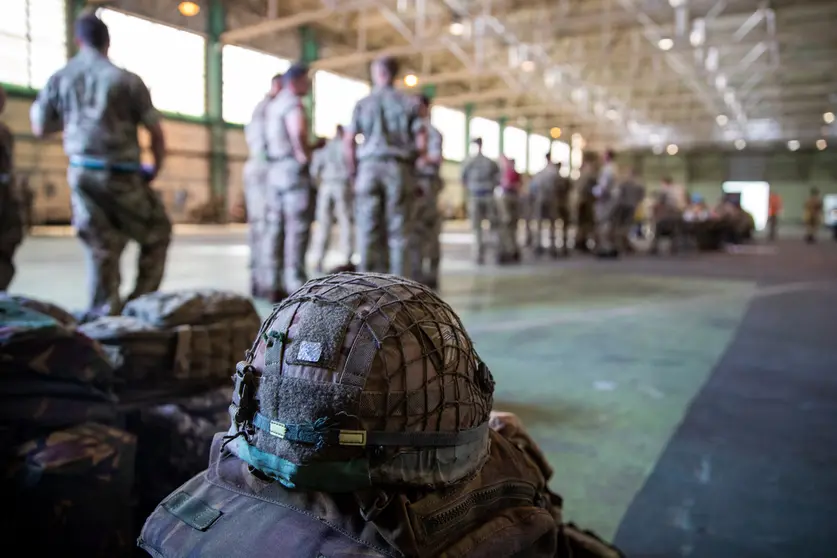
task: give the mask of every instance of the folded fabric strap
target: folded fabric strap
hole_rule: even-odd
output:
[[[325,419],[320,419],[311,424],[287,424],[271,420],[260,413],[256,413],[253,420],[254,426],[276,437],[290,441],[320,446],[395,446],[418,447],[448,447],[461,445],[473,442],[487,436],[488,422],[474,428],[457,432],[394,432],[335,429]]]

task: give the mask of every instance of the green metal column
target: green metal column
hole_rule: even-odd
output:
[[[464,109],[465,119],[465,132],[464,136],[465,144],[465,157],[468,158],[471,141],[470,124],[473,115],[474,105],[469,103],[465,105]]]
[[[225,29],[225,13],[222,0],[209,0],[207,18],[206,65],[205,93],[206,101],[206,113],[210,134],[210,182],[213,195],[220,198],[224,202],[221,207],[227,208],[226,204],[228,173],[227,160],[226,129],[223,119],[223,68],[221,35]],[[228,213],[224,210],[220,219],[225,220]]]
[[[301,48],[301,61],[309,65],[319,59],[319,46],[315,36],[313,28],[306,26],[301,26],[299,29]],[[311,89],[303,101],[310,125],[310,136],[315,138],[314,129],[314,117],[315,101],[313,87],[313,82]]]
[[[498,119],[499,129],[499,153],[501,156],[504,155],[504,148],[505,144],[504,139],[504,132],[506,125],[507,120],[506,117],[501,117]]]

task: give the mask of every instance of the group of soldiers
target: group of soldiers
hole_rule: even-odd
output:
[[[520,249],[517,232],[521,218],[525,218],[526,231],[524,244],[537,256],[547,253],[553,257],[570,254],[570,229],[573,212],[578,226],[572,248],[589,253],[591,241],[599,258],[615,258],[623,251],[633,251],[629,236],[637,209],[645,198],[645,188],[633,171],[622,178],[617,172],[613,151],[606,152],[602,164],[591,156],[583,163],[580,176],[575,185],[575,212],[572,211],[573,186],[562,170],[562,164],[553,162],[550,154],[546,154],[546,166],[532,177],[526,195],[522,194],[519,177],[514,170],[514,161],[501,156],[501,165],[485,156],[482,151],[482,140],[478,138],[474,141],[476,153],[463,164],[461,177],[468,194],[468,209],[475,237],[474,258],[477,264],[483,264],[491,236],[496,237],[496,261],[500,264],[520,262]],[[548,230],[547,245],[543,245],[542,233],[544,224]],[[487,235],[484,229],[487,221],[495,235]],[[561,247],[559,252],[557,236],[560,221]]]
[[[307,66],[296,64],[273,78],[270,91],[256,108],[245,132],[250,154],[245,167],[245,200],[250,231],[252,294],[278,302],[307,281],[305,265],[311,227],[316,217],[317,228],[312,248],[317,270],[322,272],[334,217],[339,224],[342,267],[352,267],[353,235],[359,258],[357,270],[388,272],[420,281],[434,289],[438,287],[441,219],[437,199],[441,190],[442,136],[429,122],[430,99],[406,95],[392,87],[399,68],[393,58],[375,60],[371,68],[375,89],[357,104],[348,129],[338,126],[333,140],[309,143],[310,132],[301,99],[310,89]]]

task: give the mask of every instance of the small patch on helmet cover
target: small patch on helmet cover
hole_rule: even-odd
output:
[[[322,344],[317,342],[307,341],[302,341],[299,346],[297,357],[298,361],[304,361],[314,363],[318,362],[322,355]]]

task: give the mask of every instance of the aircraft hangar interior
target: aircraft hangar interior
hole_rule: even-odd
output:
[[[837,1],[815,0],[0,0],[0,366],[6,483],[25,510],[10,529],[73,555],[138,556],[618,556],[654,558],[832,557],[837,546],[837,318]],[[495,464],[510,424],[525,437],[508,439],[542,481],[532,509],[552,503],[554,550],[538,550],[533,519],[523,519],[519,479]],[[430,500],[375,479],[457,474],[476,450],[453,442],[489,432],[492,450],[472,473],[435,489],[460,502],[429,515]],[[339,445],[360,431],[364,447],[346,463],[368,467],[353,515],[333,486],[354,486],[348,464],[336,469],[328,431]],[[374,374],[398,353],[409,375],[408,342],[424,362],[424,382],[386,380],[374,399]],[[318,414],[290,396],[265,401],[300,378],[315,378],[334,417]],[[470,373],[489,397],[483,424],[466,429],[459,381]],[[247,463],[235,497],[259,502],[259,512],[221,491],[225,455]],[[574,551],[571,521],[597,535],[585,552]],[[387,453],[397,427],[417,446]],[[449,372],[451,354],[470,354],[469,372]],[[346,380],[366,347],[371,373]],[[452,323],[431,332],[416,312]],[[417,432],[442,428],[452,405],[457,432]],[[261,410],[243,418],[254,384]],[[411,326],[387,309],[398,297]],[[401,494],[407,513],[396,517],[392,494]],[[282,412],[283,403],[300,410],[299,425]],[[383,407],[376,423],[362,414],[379,402]],[[274,343],[299,356],[271,357]],[[338,403],[337,386],[359,390]],[[437,365],[439,388],[426,376]],[[339,411],[352,397],[359,410]],[[459,527],[440,528],[442,515]]]

